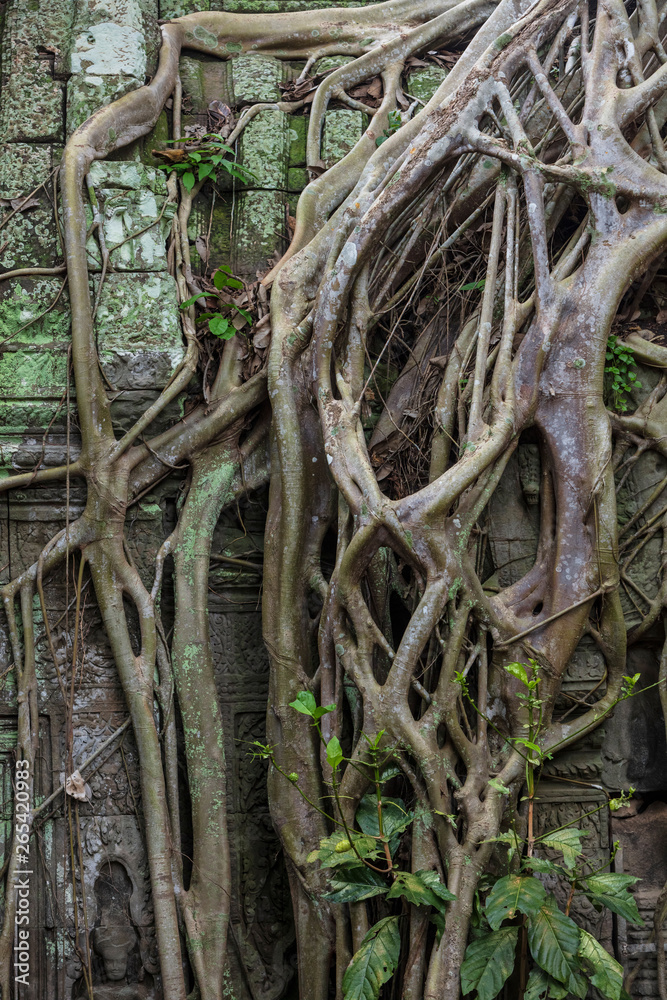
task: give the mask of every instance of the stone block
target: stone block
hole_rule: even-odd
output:
[[[426,67],[417,68],[411,71],[408,76],[407,92],[410,97],[416,98],[425,103],[428,103],[448,74],[447,70],[434,64]]]
[[[267,110],[259,113],[248,125],[242,134],[240,142],[241,148],[240,163],[254,175],[248,183],[248,188],[286,189],[287,181],[287,169],[291,140],[288,116],[284,112]]]
[[[182,16],[191,13],[203,11],[208,11],[210,8],[209,0],[160,0],[159,9],[161,19],[170,19]]]
[[[284,80],[284,66],[280,61],[272,57],[251,53],[246,53],[235,57],[232,62],[233,96],[235,104],[263,102],[275,102],[281,100],[281,93],[278,84]]]
[[[60,407],[61,425],[66,421],[65,399],[67,352],[70,336],[70,319],[67,295],[60,278],[24,278],[19,281],[0,285],[0,423],[0,434],[23,434],[27,428],[45,428],[52,422]],[[11,457],[16,449],[6,443],[0,465],[9,461],[13,468],[18,467]],[[72,389],[72,410],[74,406],[74,393]]]
[[[22,266],[53,266],[59,248],[50,200],[51,186],[49,179],[52,168],[53,148],[49,145],[32,145],[21,143],[10,143],[0,148],[0,198],[9,200],[27,195],[43,182],[47,182],[48,192],[43,189],[37,193],[38,205],[14,214],[0,232],[0,270],[7,270]],[[11,205],[0,209],[0,221],[11,212]]]
[[[229,264],[231,248],[232,197],[217,198],[213,201],[209,188],[205,188],[195,199],[188,223],[188,235],[192,244],[190,249],[192,266],[195,272],[200,274],[207,270],[219,267],[224,264]],[[208,242],[208,259],[205,266],[197,249],[196,241],[199,237]]]
[[[176,205],[166,204],[167,190],[165,173],[139,163],[96,161],[91,167],[90,173],[104,221],[104,234],[107,248],[110,252],[110,262],[115,271],[166,271],[166,241]],[[101,257],[98,243],[93,235],[87,243],[89,267],[94,270],[101,270]],[[132,233],[141,234],[131,239],[127,239]]]
[[[353,110],[344,109],[327,111],[325,118],[322,143],[322,160],[328,169],[344,157],[357,143],[364,131],[366,116],[361,112]]]
[[[253,279],[268,269],[276,255],[281,255],[286,244],[285,194],[279,191],[253,190],[244,192],[238,200],[238,211],[235,215],[232,237],[233,257],[232,267],[236,274]]]
[[[108,105],[118,98],[129,92],[137,89],[144,84],[143,78],[129,77],[121,75],[108,75],[102,76],[78,74],[72,76],[67,86],[66,120],[68,137],[98,109]]]
[[[101,367],[110,384],[120,389],[158,389],[164,386],[184,355],[175,282],[169,274],[140,274],[108,275],[105,280],[96,319],[96,328]],[[96,290],[99,279],[92,279]]]
[[[233,102],[231,86],[231,62],[218,59],[207,61],[189,56],[182,56],[180,62],[180,72],[185,104],[195,116],[206,115],[209,104],[214,100],[219,100],[230,106]],[[204,119],[201,123],[206,124]]]
[[[73,5],[67,0],[13,0],[6,13],[2,47],[2,89],[0,97],[0,133],[5,141],[48,140],[62,141],[62,124],[63,84],[53,77],[61,74],[67,50]]]

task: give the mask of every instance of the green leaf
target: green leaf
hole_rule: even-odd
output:
[[[377,1000],[382,985],[390,979],[397,967],[400,950],[400,936],[398,924],[399,917],[394,916],[384,918],[373,926],[363,940],[360,947],[353,957],[343,977],[343,1000]]]
[[[411,903],[418,906],[433,906],[438,910],[444,912],[446,903],[456,898],[440,880],[436,871],[421,870],[415,873],[405,872],[399,872],[389,892],[387,898],[391,899],[403,896]]]
[[[308,691],[300,691],[295,700],[288,705],[301,713],[312,717],[317,707],[316,701],[314,695]]]
[[[535,915],[546,900],[546,892],[541,882],[536,877],[511,874],[500,879],[495,883],[486,901],[485,911],[489,924],[493,930],[497,930],[505,919],[514,919],[518,910],[527,916]]]
[[[235,329],[228,319],[220,314],[214,314],[208,324],[210,332],[214,335],[224,340],[231,339],[236,333]]]
[[[639,880],[633,876],[611,873],[587,877],[584,892],[594,905],[604,907],[621,916],[632,923],[643,927],[644,922],[640,916],[635,899],[627,890],[629,886]]]
[[[357,867],[348,869],[344,868],[337,869],[330,875],[328,880],[331,891],[323,896],[330,901],[340,903],[359,902],[387,892],[387,885],[385,879],[379,874],[366,867]]]
[[[535,968],[530,972],[524,997],[524,1000],[555,1000],[564,1000],[568,994],[568,989],[548,975],[543,969]]]
[[[518,927],[509,927],[489,933],[468,945],[461,968],[461,988],[464,996],[476,989],[478,1000],[495,1000],[514,967]]]
[[[189,193],[192,190],[195,184],[195,178],[194,174],[191,170],[187,170],[183,175],[181,179],[184,186]]]
[[[198,179],[200,182],[213,173],[215,168],[213,164],[209,163],[203,163],[199,165],[198,174]]]
[[[326,706],[321,706],[317,707],[313,713],[313,718],[318,721],[321,717],[334,711],[336,707],[336,703]]]
[[[560,851],[563,855],[565,865],[569,870],[575,867],[577,858],[582,855],[581,840],[584,836],[588,836],[588,831],[584,831],[571,827],[567,827],[563,829],[543,836],[538,839],[541,846],[548,847]]]
[[[343,760],[343,752],[338,737],[334,735],[329,740],[326,747],[326,752],[327,760],[332,770],[336,770]]]
[[[616,961],[592,935],[580,927],[580,941],[578,953],[589,973],[591,983],[609,1000],[620,1000],[621,992],[623,985],[623,969]]]
[[[459,287],[459,291],[463,291],[483,289],[485,285],[485,278],[477,281],[467,283]]]
[[[505,786],[502,782],[494,778],[488,779],[488,785],[500,792],[504,795],[510,795],[510,789]]]
[[[537,872],[544,873],[567,875],[564,868],[547,859],[535,857],[523,859],[523,867]]]
[[[577,968],[576,954],[579,944],[579,929],[572,919],[567,916],[559,909],[555,898],[552,893],[536,913],[528,917],[527,926],[528,941],[531,953],[536,963],[554,978],[566,985],[570,991],[579,995],[579,984],[576,976]]]
[[[334,868],[344,865],[355,867],[363,866],[363,862],[359,860],[358,854],[362,859],[376,860],[379,856],[380,848],[377,840],[370,837],[352,833],[352,840],[354,848],[348,839],[348,835],[342,830],[337,830],[330,836],[321,840],[319,848],[311,852],[306,860],[311,863],[319,859],[321,868]],[[349,846],[341,851],[337,851],[336,847],[344,842]]]
[[[180,309],[186,309],[199,299],[203,297],[207,297],[207,293],[203,292],[195,295],[189,298],[180,304]]]
[[[527,671],[525,665],[519,662],[513,662],[505,665],[505,670],[527,687],[529,684],[529,680]]]
[[[412,821],[414,814],[406,811],[403,799],[383,796],[381,800],[382,804],[382,820],[384,837],[390,838],[403,832]],[[379,836],[379,827],[377,805],[377,800],[375,794],[369,793],[362,798],[356,813],[356,823],[363,832],[369,835]]]
[[[213,281],[216,289],[221,290],[224,288],[243,289],[243,282],[238,279],[229,276],[225,273],[228,269],[219,268],[215,273],[213,277]]]

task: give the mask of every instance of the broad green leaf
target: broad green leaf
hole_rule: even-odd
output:
[[[495,1000],[514,967],[518,931],[518,927],[508,927],[490,933],[468,945],[461,968],[461,988],[464,995],[477,991],[477,1000]]]
[[[195,182],[195,178],[194,174],[191,170],[187,170],[183,175],[181,179],[184,186],[189,193],[194,186]]]
[[[339,766],[343,759],[343,754],[341,746],[337,736],[333,735],[329,740],[326,747],[326,752],[327,760],[333,771]]]
[[[334,711],[336,707],[336,703],[330,705],[317,707],[313,713],[313,719],[318,720],[323,716]]]
[[[343,977],[343,1000],[377,1000],[381,988],[392,976],[398,964],[400,948],[399,917],[394,916],[384,918],[373,926],[363,940],[358,950],[353,957]]]
[[[370,837],[352,833],[354,848],[348,839],[348,835],[342,830],[338,830],[330,836],[321,840],[319,849],[312,851],[306,859],[310,862],[319,860],[322,868],[334,868],[342,865],[361,866],[362,862],[359,858],[372,860],[378,858],[380,853],[380,846],[377,840]],[[348,846],[340,851],[335,848],[342,847],[345,842]]]
[[[566,985],[571,992],[579,995],[576,973],[577,969],[576,955],[579,944],[579,929],[572,919],[565,915],[559,908],[554,896],[550,895],[540,908],[538,912],[528,917],[527,926],[528,941],[531,953],[536,963],[554,978]]]
[[[496,790],[500,792],[504,795],[510,795],[510,789],[505,786],[502,782],[494,778],[488,779],[488,784]]]
[[[388,898],[396,898],[403,896],[411,903],[415,905],[433,906],[437,909],[444,912],[446,903],[456,898],[440,880],[437,872],[422,870],[415,873],[405,872],[399,872],[388,894]]]
[[[396,834],[402,833],[412,821],[414,813],[406,811],[405,804],[402,799],[382,796],[382,820],[384,837],[390,838]],[[369,793],[362,798],[356,813],[356,821],[359,827],[364,833],[375,836],[379,836],[379,825],[376,795]]]
[[[575,867],[577,858],[582,855],[581,839],[585,836],[588,836],[588,832],[571,827],[567,827],[563,829],[550,834],[547,834],[539,838],[539,845],[560,851],[563,855],[565,865],[569,870]]]
[[[528,673],[524,664],[517,662],[513,662],[505,665],[505,670],[527,687],[529,683]]]
[[[567,875],[564,868],[547,859],[535,857],[524,858],[522,862],[523,867],[538,872],[543,873]]]
[[[480,280],[471,282],[465,284],[460,287],[459,291],[475,290],[479,289],[483,289],[485,285],[485,278]]]
[[[516,874],[511,874],[498,880],[493,887],[486,901],[485,912],[490,925],[493,930],[497,929],[505,919],[514,919],[518,910],[528,916],[537,913],[547,898],[543,884],[534,876],[523,876]]]
[[[338,903],[358,902],[387,892],[388,887],[385,879],[379,874],[365,866],[352,868],[334,869],[328,880],[331,891],[323,897],[329,900]]]
[[[534,968],[530,974],[524,996],[524,1000],[564,1000],[568,994],[568,989],[548,975],[543,969],[538,968]]]
[[[236,332],[230,321],[220,314],[214,314],[208,323],[210,332],[214,335],[222,339],[226,340],[230,339]]]
[[[243,282],[226,273],[229,269],[218,268],[213,277],[213,281],[216,289],[221,290],[225,288],[242,289],[243,287]]]
[[[636,901],[628,891],[628,887],[640,880],[629,875],[610,873],[591,876],[585,879],[585,894],[596,906],[605,907],[632,923],[643,927],[644,922],[639,914]]]
[[[198,179],[200,182],[213,173],[215,169],[214,165],[210,163],[200,163],[198,171]]]
[[[288,705],[301,713],[312,717],[317,707],[316,701],[314,695],[308,691],[300,691],[297,695],[295,700]]]
[[[580,941],[578,953],[589,973],[591,982],[608,1000],[620,1000],[623,983],[623,969],[619,964],[592,935],[580,927]]]

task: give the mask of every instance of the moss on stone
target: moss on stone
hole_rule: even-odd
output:
[[[411,71],[408,77],[407,91],[410,96],[418,99],[426,103],[430,100],[442,83],[448,74],[448,71],[442,67],[433,65],[428,66],[415,69]]]
[[[329,110],[325,116],[322,146],[322,159],[326,167],[330,167],[341,159],[353,148],[360,138],[365,128],[365,115],[357,110]]]
[[[234,103],[249,102],[275,102],[281,100],[281,93],[278,84],[284,80],[284,69],[282,64],[278,59],[253,53],[246,53],[235,57],[232,62],[232,70]]]
[[[285,188],[287,181],[287,165],[289,157],[290,139],[288,124],[288,117],[283,111],[261,111],[248,125],[241,136],[241,155],[240,160],[243,166],[253,174],[253,178],[247,186],[253,188]]]
[[[254,278],[257,272],[265,271],[276,253],[282,253],[285,246],[284,236],[286,227],[285,210],[285,196],[282,192],[265,190],[251,190],[243,193],[239,199],[232,238],[233,256],[233,269],[237,274]]]
[[[119,388],[131,389],[162,388],[184,356],[175,281],[169,274],[113,274],[107,276],[103,287],[95,324],[101,366],[110,383]],[[98,279],[93,279],[96,291]]]

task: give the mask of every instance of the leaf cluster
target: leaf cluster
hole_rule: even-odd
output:
[[[184,159],[160,165],[158,169],[176,172],[186,190],[190,192],[196,183],[215,178],[218,171],[222,170],[245,184],[255,179],[254,174],[246,168],[227,158],[228,154],[234,154],[233,149],[224,143],[220,136],[215,133],[206,133],[203,138],[207,141],[194,148],[183,147]],[[172,142],[182,142],[182,140],[168,140]]]

